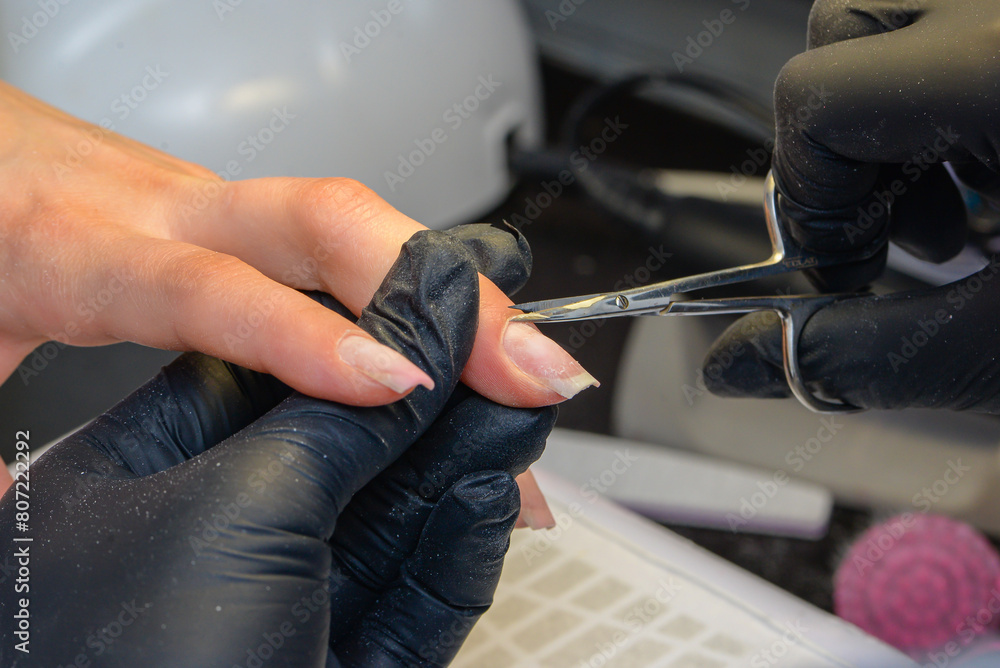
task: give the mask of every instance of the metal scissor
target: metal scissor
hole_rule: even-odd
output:
[[[878,253],[881,244],[875,243],[851,252],[825,255],[807,251],[785,232],[778,220],[774,178],[769,172],[765,182],[764,210],[773,253],[766,261],[681,278],[623,291],[517,304],[512,307],[525,313],[512,317],[513,321],[562,322],[637,315],[688,315],[745,313],[761,310],[773,310],[781,318],[783,337],[783,357],[785,376],[794,395],[807,408],[820,413],[847,413],[863,410],[849,403],[828,401],[813,394],[806,386],[800,371],[798,356],[799,337],[806,323],[817,311],[839,300],[858,297],[859,293],[760,296],[679,301],[678,295],[701,289],[742,282],[804,269],[836,265],[867,259]]]

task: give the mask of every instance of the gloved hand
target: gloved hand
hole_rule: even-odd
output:
[[[508,290],[527,275],[527,251],[510,233],[480,228],[458,233],[422,232],[408,243],[358,324],[375,338],[415,360],[434,381],[434,390],[418,389],[398,403],[374,408],[351,407],[294,394],[277,379],[197,354],[183,356],[128,399],[52,449],[31,468],[29,531],[16,529],[14,491],[0,501],[0,554],[16,563],[18,549],[30,553],[30,593],[16,594],[10,579],[0,596],[1,664],[16,666],[358,666],[445,665],[491,599],[518,506],[514,475],[538,455],[554,419],[554,409],[516,409],[500,406],[468,391],[454,392],[477,331],[479,270]],[[15,651],[15,619],[22,597],[30,598],[30,655]],[[347,565],[370,554],[377,580]]]
[[[1000,4],[983,0],[922,0],[918,2],[871,0],[819,0],[810,13],[808,51],[792,59],[779,74],[775,92],[777,134],[772,166],[778,190],[778,208],[793,237],[807,248],[826,253],[844,252],[873,243],[883,248],[873,259],[812,273],[813,282],[830,291],[852,290],[870,283],[884,268],[887,237],[919,258],[940,262],[957,254],[966,239],[966,216],[960,195],[940,162],[946,159],[965,183],[995,200],[1000,192],[1000,87],[1000,61],[996,57],[995,36]],[[862,298],[834,304],[810,319],[800,339],[800,364],[805,380],[822,394],[868,408],[936,407],[998,412],[999,367],[995,305],[1000,290],[995,259],[979,275],[937,289],[887,297]],[[711,349],[703,366],[709,390],[724,396],[789,396],[781,365],[779,327],[776,318],[755,314],[736,323]]]

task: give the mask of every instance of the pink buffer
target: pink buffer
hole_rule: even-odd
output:
[[[839,616],[900,650],[909,652],[939,647],[951,641],[964,645],[983,632],[1000,627],[1000,556],[983,535],[967,524],[942,516],[906,513],[892,518],[868,530],[852,545],[835,574],[834,609]]]

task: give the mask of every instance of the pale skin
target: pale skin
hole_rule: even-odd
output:
[[[347,363],[338,344],[353,335],[372,341],[362,329],[303,295],[299,290],[320,290],[330,293],[356,314],[367,304],[406,240],[424,226],[399,212],[359,182],[344,178],[273,178],[226,182],[209,170],[78,120],[0,81],[0,197],[5,205],[0,210],[0,382],[10,376],[35,347],[51,339],[83,347],[130,341],[169,350],[197,350],[277,377],[301,393],[363,407],[390,403],[432,380],[415,366],[384,348],[353,347]],[[482,395],[509,406],[534,407],[558,403],[596,382],[563,350],[534,330],[518,329],[516,362],[503,346],[512,302],[490,281],[480,276],[480,319],[474,349],[461,380]],[[550,524],[552,518],[530,476],[521,477],[524,517],[532,524]],[[86,155],[72,166],[65,162],[69,148],[86,146]],[[8,472],[0,466],[0,493],[11,484]]]

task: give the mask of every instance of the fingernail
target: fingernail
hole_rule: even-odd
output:
[[[545,336],[532,325],[522,322],[509,322],[503,337],[503,343],[506,353],[518,368],[545,386],[568,399],[591,386],[599,387],[600,383],[554,341]]]
[[[550,507],[530,468],[515,478],[519,488],[521,503],[520,511],[515,528],[522,527],[528,527],[533,530],[548,529],[556,527],[556,521]]]
[[[522,507],[515,529],[519,525],[529,528],[534,531],[545,529],[550,529],[556,527],[556,522],[551,510],[546,501],[542,498],[540,507]]]
[[[435,383],[428,375],[399,353],[363,335],[349,334],[341,340],[337,352],[344,362],[373,380],[399,393],[405,393],[417,386],[421,385],[432,391]]]

